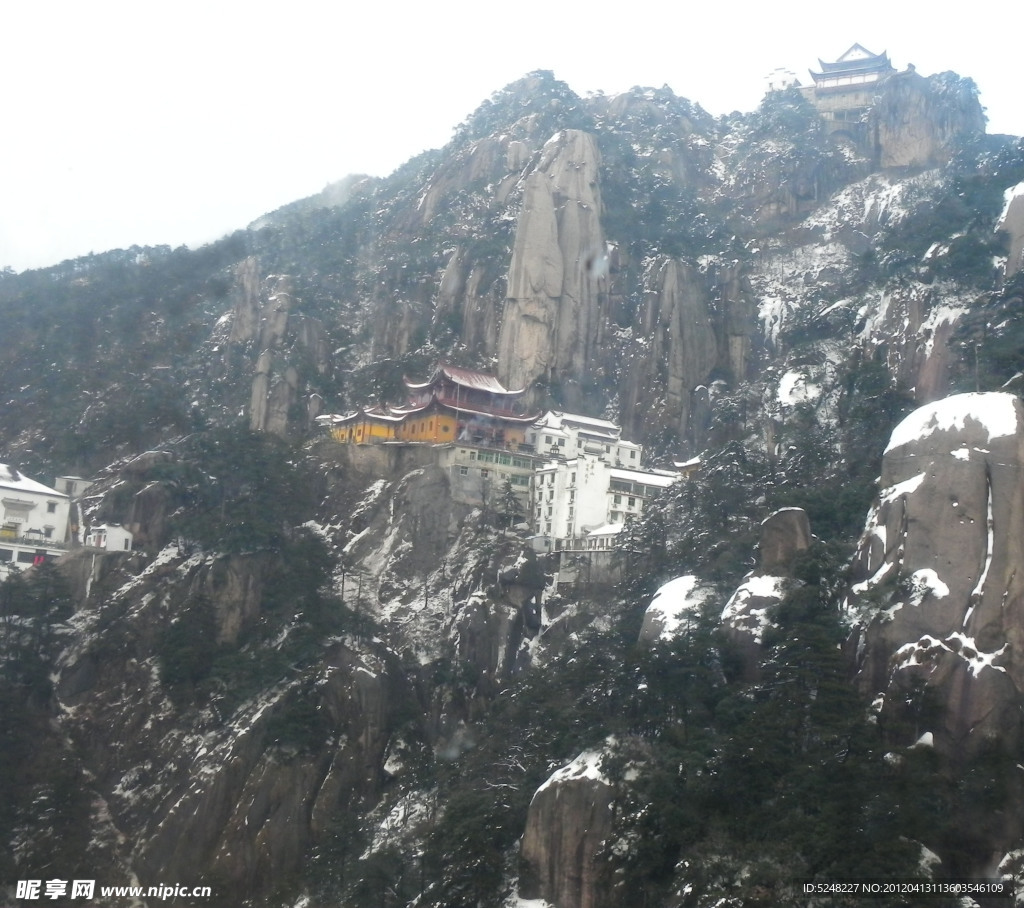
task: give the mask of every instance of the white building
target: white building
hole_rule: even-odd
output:
[[[611,421],[575,414],[550,411],[530,426],[526,433],[526,446],[537,454],[562,457],[569,459],[581,454],[592,455],[607,463],[619,466],[639,468],[642,455],[642,445],[621,439],[621,428]]]
[[[70,501],[67,495],[25,476],[15,467],[0,463],[0,579],[15,569],[28,567],[63,555],[67,549]]]
[[[642,513],[645,503],[661,491],[679,480],[679,474],[672,471],[632,469],[614,466],[597,453],[583,454],[569,460],[551,460],[538,466],[535,471],[532,501],[532,516],[537,538],[535,544],[538,549],[552,551],[567,549],[595,549],[589,537],[599,531],[605,543],[601,548],[612,547],[615,533],[610,527],[624,525],[627,520]]]
[[[133,534],[122,526],[115,524],[102,524],[90,528],[84,542],[85,546],[103,549],[111,552],[132,551]]]
[[[55,481],[55,488],[59,491],[74,499],[82,497],[85,493],[94,483],[79,476],[58,476]]]

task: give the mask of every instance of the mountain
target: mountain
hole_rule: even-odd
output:
[[[716,118],[665,88],[582,98],[548,72],[535,72],[497,92],[458,127],[448,147],[416,157],[386,179],[351,177],[200,250],[133,247],[0,278],[3,459],[35,478],[77,474],[96,480],[78,506],[86,524],[118,523],[134,532],[134,551],[114,554],[79,547],[1,585],[3,879],[95,879],[98,885],[210,885],[212,898],[181,894],[180,904],[406,906],[682,906],[803,904],[798,880],[983,877],[1017,873],[1024,850],[1024,798],[1016,774],[1020,736],[1019,468],[1024,142],[987,134],[975,85],[955,74],[885,73],[872,93],[843,107],[824,87],[773,91],[755,112]],[[535,413],[548,408],[612,420],[660,466],[700,459],[699,473],[650,502],[624,532],[609,579],[558,583],[557,556],[536,551],[509,501],[462,498],[431,447],[343,445],[322,434],[315,417],[403,400],[403,376],[423,380],[440,361],[493,374]]]

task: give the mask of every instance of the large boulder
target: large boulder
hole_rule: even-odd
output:
[[[603,904],[601,880],[604,864],[598,859],[612,828],[613,785],[600,769],[605,750],[598,749],[585,752],[557,771],[536,791],[530,805],[521,850],[520,894],[527,899],[543,898],[559,908],[598,908]]]
[[[862,628],[857,643],[860,682],[865,692],[879,697],[883,715],[897,716],[908,701],[909,692],[922,683],[935,690],[946,707],[940,728],[928,728],[937,749],[964,758],[997,737],[1007,741],[1020,734],[1024,655],[1024,407],[1013,394],[975,393],[953,396],[918,409],[896,427],[884,455],[879,499],[871,511],[854,560],[850,609],[859,616]]]
[[[652,645],[660,641],[669,641],[686,633],[694,621],[699,617],[704,605],[715,593],[714,588],[702,582],[694,575],[684,575],[662,585],[656,592],[645,613],[638,640],[642,644]]]
[[[799,508],[784,508],[773,513],[762,522],[759,545],[760,563],[759,568],[748,574],[727,602],[721,616],[721,624],[726,637],[732,643],[740,657],[743,679],[753,681],[759,677],[762,635],[771,622],[771,610],[781,602],[790,590],[802,585],[801,581],[791,578],[791,569],[794,558],[809,547],[812,539],[809,521],[805,511]]]
[[[805,511],[801,508],[789,507],[776,511],[762,522],[760,536],[760,552],[761,570],[766,574],[788,575],[795,556],[809,548],[812,540],[809,520]]]

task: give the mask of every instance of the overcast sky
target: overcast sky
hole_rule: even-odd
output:
[[[787,66],[804,79],[819,57],[832,61],[856,41],[874,52],[887,51],[899,70],[912,62],[923,75],[950,69],[977,81],[991,132],[1024,133],[1024,106],[1018,97],[1019,17],[1008,3],[980,0],[956,5],[956,19],[943,15],[935,2],[860,0],[856,3],[782,2],[565,4],[521,0],[517,3],[369,0],[362,4],[300,0],[277,4],[223,0],[42,1],[3,4],[0,83],[3,87],[4,138],[0,146],[0,265],[20,270],[129,245],[201,245],[350,173],[386,174],[422,150],[444,145],[455,126],[496,90],[534,69],[550,69],[580,94],[665,84],[715,114],[757,107],[768,71]]]

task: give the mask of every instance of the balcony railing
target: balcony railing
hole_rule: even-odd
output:
[[[50,549],[66,551],[71,547],[68,544],[51,539],[41,535],[37,535],[33,534],[29,536],[21,535],[17,536],[4,534],[0,533],[0,546],[5,545],[11,545],[41,549]]]

